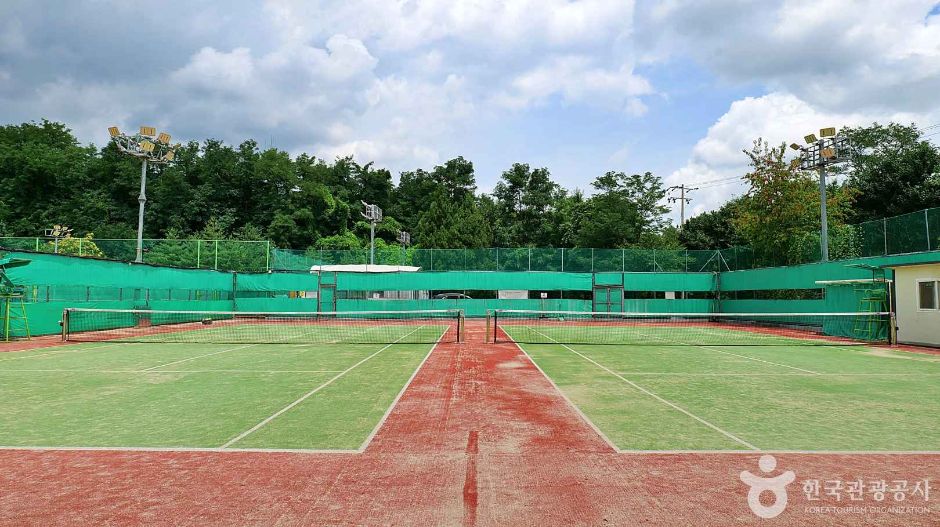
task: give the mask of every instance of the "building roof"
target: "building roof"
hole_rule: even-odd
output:
[[[940,259],[928,261],[918,262],[904,263],[892,264],[885,264],[880,267],[884,268],[896,268],[917,266],[932,265],[940,265]]]

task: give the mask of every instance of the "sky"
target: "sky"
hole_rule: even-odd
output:
[[[433,166],[460,155],[474,162],[480,191],[489,192],[514,161],[547,168],[561,185],[591,192],[590,182],[607,171],[652,172],[670,185],[691,185],[689,216],[713,209],[745,190],[738,178],[748,170],[743,151],[757,138],[789,143],[826,126],[855,126],[892,120],[927,127],[940,123],[940,5],[935,1],[737,1],[513,0],[175,1],[151,2],[92,0],[66,2],[4,0],[0,5],[0,123],[46,120],[65,122],[82,142],[104,145],[111,124],[130,131],[145,123],[171,133],[176,141],[216,138],[235,145],[248,138],[296,154],[306,152],[327,160],[346,155],[398,172]]]

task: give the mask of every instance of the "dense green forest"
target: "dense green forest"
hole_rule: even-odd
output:
[[[628,174],[614,171],[596,175],[589,193],[565,188],[553,180],[549,169],[518,163],[506,168],[492,194],[479,193],[472,161],[458,157],[434,167],[400,173],[397,184],[389,170],[349,158],[323,160],[308,154],[293,156],[276,149],[261,149],[252,139],[235,146],[212,139],[180,145],[175,164],[151,169],[145,238],[269,239],[280,248],[362,248],[367,242],[369,227],[360,217],[360,200],[380,205],[386,217],[376,230],[378,238],[392,244],[400,230],[410,231],[415,246],[429,248],[524,247],[666,248],[711,249],[747,244],[758,253],[799,261],[800,255],[818,245],[819,205],[815,174],[791,168],[785,147],[756,139],[752,148],[741,153],[751,166],[743,177],[749,191],[720,208],[690,219],[681,231],[667,220],[663,179],[651,173]],[[92,234],[95,239],[135,237],[140,164],[111,146],[81,145],[65,124],[43,121],[0,127],[0,235],[33,237],[55,224],[69,225],[78,236]],[[922,138],[917,126],[893,124],[844,129],[855,151],[846,176],[830,184],[828,204],[831,224],[833,257],[851,253],[853,240],[841,227],[854,223],[940,205],[940,150]]]

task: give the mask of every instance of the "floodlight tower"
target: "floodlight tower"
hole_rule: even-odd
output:
[[[406,253],[407,249],[411,242],[410,233],[404,231],[400,231],[398,237],[398,241],[400,242],[402,250],[402,258],[401,260],[403,266],[405,262]]]
[[[50,229],[45,229],[44,236],[54,238],[54,253],[58,255],[59,240],[70,237],[73,229],[60,225],[54,225],[54,227]]]
[[[370,221],[370,265],[374,265],[374,251],[375,225],[383,219],[383,212],[381,208],[373,204],[369,204],[362,200],[361,202],[366,210],[362,213],[363,217]]]
[[[130,135],[122,134],[117,126],[112,126],[108,129],[112,140],[118,149],[124,153],[142,160],[140,193],[138,199],[139,205],[136,256],[135,262],[142,262],[143,247],[142,249],[145,202],[146,204],[146,183],[148,164],[167,164],[173,162],[175,158],[175,153],[179,145],[170,145],[170,135],[164,132],[157,135],[155,127],[141,126],[138,134]]]
[[[826,187],[827,167],[848,161],[848,154],[849,142],[847,137],[836,133],[836,127],[820,129],[820,139],[811,133],[803,138],[808,146],[801,146],[793,142],[789,147],[800,152],[800,157],[794,161],[793,165],[805,170],[817,170],[819,179],[821,229],[820,233],[821,261],[829,261],[828,242],[827,193]]]

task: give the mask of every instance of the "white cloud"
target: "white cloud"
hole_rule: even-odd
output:
[[[733,196],[742,194],[746,189],[741,181],[713,181],[742,176],[748,171],[747,159],[743,151],[750,149],[755,139],[761,137],[772,145],[802,141],[803,136],[825,126],[854,126],[867,125],[874,121],[921,122],[930,122],[931,116],[899,112],[889,113],[843,113],[821,110],[791,94],[776,92],[760,97],[750,97],[734,102],[729,109],[694,146],[689,160],[665,179],[667,185],[684,185],[704,187],[693,193],[692,215],[716,208]]]
[[[523,108],[530,105],[542,103],[548,98],[557,94],[562,96],[567,104],[582,103],[625,112],[634,116],[642,115],[647,109],[637,96],[653,94],[653,88],[645,78],[633,74],[631,67],[625,65],[615,70],[597,66],[592,59],[584,56],[559,56],[551,59],[542,64],[519,75],[513,79],[508,89],[496,96],[495,101],[511,108]]]

